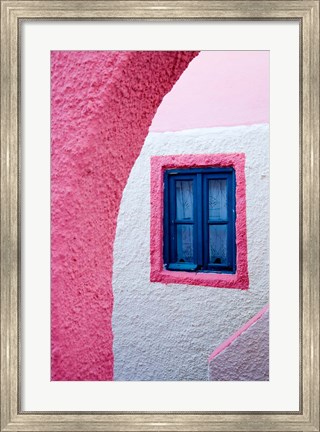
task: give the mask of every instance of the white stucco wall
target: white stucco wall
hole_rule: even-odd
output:
[[[208,357],[216,347],[253,316],[268,302],[269,286],[269,125],[260,125],[188,130],[179,132],[149,133],[141,152],[132,170],[123,194],[118,220],[114,251],[113,278],[114,308],[112,321],[114,338],[114,380],[208,380]],[[246,291],[241,290],[173,284],[151,283],[149,275],[150,271],[150,157],[155,155],[227,153],[244,152],[246,157],[248,261],[250,288]]]

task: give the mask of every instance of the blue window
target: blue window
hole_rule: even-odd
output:
[[[235,210],[235,172],[233,168],[205,168],[173,169],[165,171],[164,180],[164,262],[166,270],[173,270],[203,272],[236,273]]]

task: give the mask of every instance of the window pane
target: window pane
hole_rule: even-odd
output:
[[[193,239],[193,225],[177,225],[177,262],[194,262]]]
[[[180,181],[176,181],[176,216],[178,220],[193,220],[193,188],[192,184],[193,184],[192,180],[186,180]]]
[[[227,180],[209,180],[209,219],[227,219]]]
[[[209,225],[209,262],[212,264],[227,264],[227,225]]]

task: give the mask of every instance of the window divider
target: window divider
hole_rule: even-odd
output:
[[[176,260],[176,225],[175,221],[176,217],[176,211],[175,207],[176,199],[176,191],[175,178],[171,176],[170,178],[169,176],[169,186],[170,190],[169,199],[169,216],[170,236],[171,242],[169,254],[170,258],[170,262],[175,262]]]
[[[197,221],[196,225],[197,229],[197,263],[199,267],[203,268],[203,236],[202,227],[203,215],[202,211],[203,205],[202,180],[202,176],[199,172],[196,176],[196,199],[194,200],[196,204],[196,215]]]
[[[203,217],[202,221],[203,241],[203,266],[205,270],[208,269],[209,255],[209,244],[208,246],[209,239],[208,241],[209,235],[209,226],[208,221],[209,217],[208,204],[208,180],[206,175],[204,174],[202,177],[203,186],[202,190],[203,200]]]
[[[170,216],[170,210],[168,209],[169,201],[169,177],[167,172],[164,172],[164,192],[163,190],[164,195],[164,199],[167,204],[164,208],[163,221],[164,219],[164,238],[170,238],[170,222],[169,224]],[[164,241],[163,244],[164,258],[164,262],[170,262],[169,249],[169,241]]]

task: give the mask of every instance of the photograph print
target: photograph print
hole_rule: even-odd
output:
[[[269,51],[51,51],[51,381],[269,381]]]

